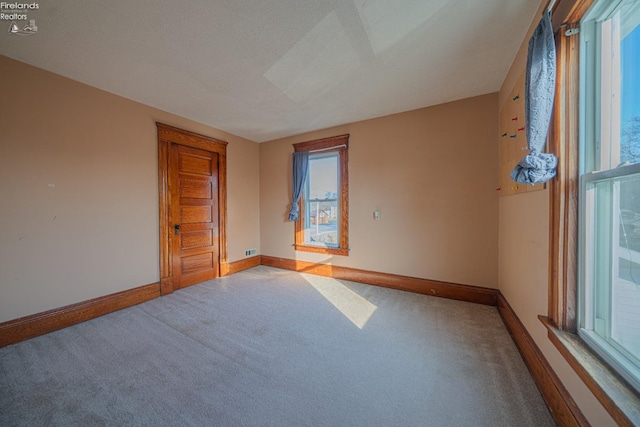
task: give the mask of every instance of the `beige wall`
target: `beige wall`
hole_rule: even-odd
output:
[[[545,327],[539,322],[537,315],[547,315],[548,299],[549,210],[549,191],[545,190],[504,197],[500,197],[499,208],[500,223],[499,228],[499,288],[527,329],[584,414],[593,426],[616,425],[611,418],[548,339]],[[525,71],[528,40],[544,9],[542,5],[515,59],[499,93],[499,104],[501,109],[506,101],[518,78]],[[495,138],[496,144],[500,141]]]
[[[155,122],[158,121],[228,141],[228,250],[230,262],[242,258],[246,248],[259,247],[259,153],[258,144],[0,56],[0,74],[3,80],[0,110],[0,322],[159,281],[158,245],[157,144]]]
[[[497,132],[497,93],[370,120],[260,144],[261,226],[261,253],[265,255],[318,262],[382,272],[488,287],[497,287],[497,164],[498,154],[495,139]],[[285,219],[290,203],[292,143],[349,133],[349,225],[350,253],[348,257],[324,255],[293,251],[294,225]],[[373,210],[381,210],[381,220],[373,220]]]

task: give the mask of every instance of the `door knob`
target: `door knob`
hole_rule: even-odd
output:
[[[179,235],[180,225],[178,224],[176,224],[174,225],[175,235]]]

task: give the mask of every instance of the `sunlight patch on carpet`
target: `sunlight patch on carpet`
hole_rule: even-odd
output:
[[[308,274],[300,273],[302,277],[359,329],[363,328],[371,317],[377,308],[376,306],[341,283],[337,280],[331,278]]]

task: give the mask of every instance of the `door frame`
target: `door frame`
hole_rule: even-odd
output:
[[[226,174],[226,152],[227,142],[178,128],[158,122],[156,121],[158,146],[159,236],[160,295],[170,294],[175,290],[174,286],[172,266],[173,256],[172,246],[176,241],[173,237],[173,228],[170,222],[171,216],[171,189],[169,183],[169,148],[171,143],[199,149],[218,154],[218,204],[219,208],[218,217],[218,228],[219,232],[218,245],[219,260],[217,260],[216,277],[222,276],[227,262],[227,242],[226,233],[227,211]]]

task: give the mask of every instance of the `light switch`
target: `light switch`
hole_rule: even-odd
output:
[[[381,215],[381,212],[379,210],[375,210],[373,213],[373,218],[376,220],[380,219]]]

